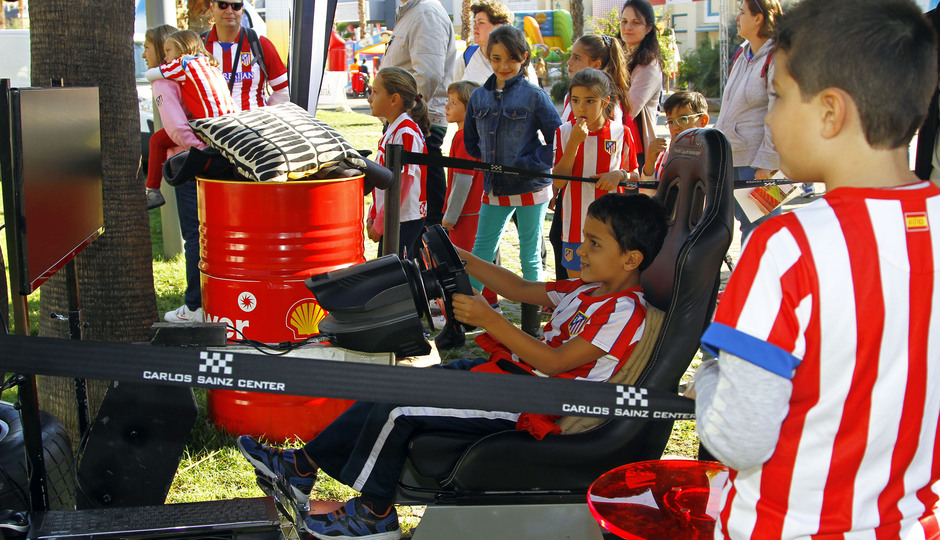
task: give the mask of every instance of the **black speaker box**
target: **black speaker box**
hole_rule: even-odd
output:
[[[163,504],[177,470],[182,454],[196,418],[197,408],[192,388],[132,383],[114,382],[108,390],[97,415],[79,452],[77,505],[79,509],[158,505]]]

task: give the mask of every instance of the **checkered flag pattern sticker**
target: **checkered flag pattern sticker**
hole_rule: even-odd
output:
[[[203,373],[207,373],[231,375],[232,371],[230,364],[233,360],[233,355],[228,353],[223,356],[221,353],[200,352],[200,358],[204,361],[199,367],[199,372]]]
[[[617,389],[621,396],[616,399],[617,405],[626,405],[634,407],[648,407],[649,403],[647,398],[648,392],[646,388],[625,387],[618,384]]]

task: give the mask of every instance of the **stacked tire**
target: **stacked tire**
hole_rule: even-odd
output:
[[[29,492],[25,446],[22,430],[22,424],[19,413],[12,404],[0,401],[0,509],[29,510]],[[74,509],[73,459],[69,435],[63,425],[52,415],[41,410],[40,417],[49,503],[52,510]]]

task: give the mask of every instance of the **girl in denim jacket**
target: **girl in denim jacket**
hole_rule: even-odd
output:
[[[562,123],[547,93],[525,80],[524,75],[530,59],[529,48],[522,31],[511,25],[502,25],[490,33],[486,52],[494,71],[482,88],[475,90],[467,107],[464,141],[468,154],[484,162],[548,173],[553,164],[553,143],[555,130]],[[502,235],[513,213],[517,214],[521,265],[524,279],[540,281],[542,226],[548,203],[552,196],[550,179],[484,172],[484,193],[473,254],[485,260],[493,260]],[[523,329],[534,332],[538,329],[537,307],[523,306]],[[483,286],[471,278],[472,285],[479,290]]]

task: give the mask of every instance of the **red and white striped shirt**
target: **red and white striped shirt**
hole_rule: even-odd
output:
[[[528,206],[550,202],[552,195],[551,185],[537,191],[514,195],[498,196],[494,195],[490,192],[484,192],[482,200],[482,204],[487,204],[495,206]]]
[[[587,137],[577,150],[571,176],[584,178],[618,169],[629,169],[628,152],[624,151],[624,138],[627,131],[623,125],[609,120],[599,130],[588,133]],[[594,183],[571,181],[565,186],[561,203],[564,215],[562,238],[563,242],[581,242],[583,224],[586,218],[588,205],[608,191],[596,189]],[[563,152],[570,138],[574,123],[567,122],[556,128],[554,153],[556,166],[563,156]],[[622,188],[616,191],[623,192]]]
[[[940,321],[940,189],[927,181],[894,189],[837,188],[818,201],[792,213],[769,220],[752,234],[702,342],[792,380],[793,392],[774,452],[764,464],[732,473],[723,493],[717,538],[937,538],[940,533],[935,514],[940,490]]]
[[[596,381],[605,381],[618,371],[641,338],[645,328],[646,306],[645,298],[641,288],[637,287],[603,296],[593,297],[588,294],[601,285],[597,283],[586,283],[579,279],[546,282],[546,290],[555,307],[551,319],[544,327],[542,341],[554,349],[575,337],[580,337],[608,353],[598,359],[557,375],[555,377]],[[514,353],[513,360],[524,364]],[[533,370],[536,375],[546,376],[537,370]]]
[[[400,222],[411,221],[425,218],[427,214],[426,189],[426,176],[425,167],[413,164],[409,164],[404,167],[401,178],[401,199]],[[420,129],[411,117],[406,113],[402,113],[396,120],[389,125],[379,142],[377,164],[386,167],[385,148],[387,144],[401,144],[406,152],[426,153],[425,141]],[[384,232],[385,190],[373,189],[373,202],[369,211],[369,217],[374,220],[373,228],[380,234]]]
[[[159,67],[164,78],[180,84],[184,103],[195,118],[210,118],[232,113],[236,111],[235,105],[221,71],[210,63],[208,58],[204,56],[183,56]]]
[[[247,36],[242,31],[242,45],[235,75],[235,81],[231,93],[237,108],[241,110],[247,110],[265,106],[265,87],[269,84],[273,92],[286,89],[288,85],[287,71],[273,43],[264,36],[258,36],[261,46],[266,73],[269,80],[265,79],[258,62],[253,56]],[[231,79],[238,43],[220,43],[214,26],[206,38],[206,48],[219,62],[227,84]]]
[[[645,152],[645,149],[639,148],[640,135],[638,127],[634,118],[624,114],[623,103],[621,102],[614,107],[612,121],[616,123],[622,123],[627,129],[627,135],[626,144],[630,151],[630,163],[634,164],[630,170],[638,168],[637,161],[637,154]],[[574,122],[575,118],[570,103],[570,95],[566,95],[561,116],[562,122]]]

